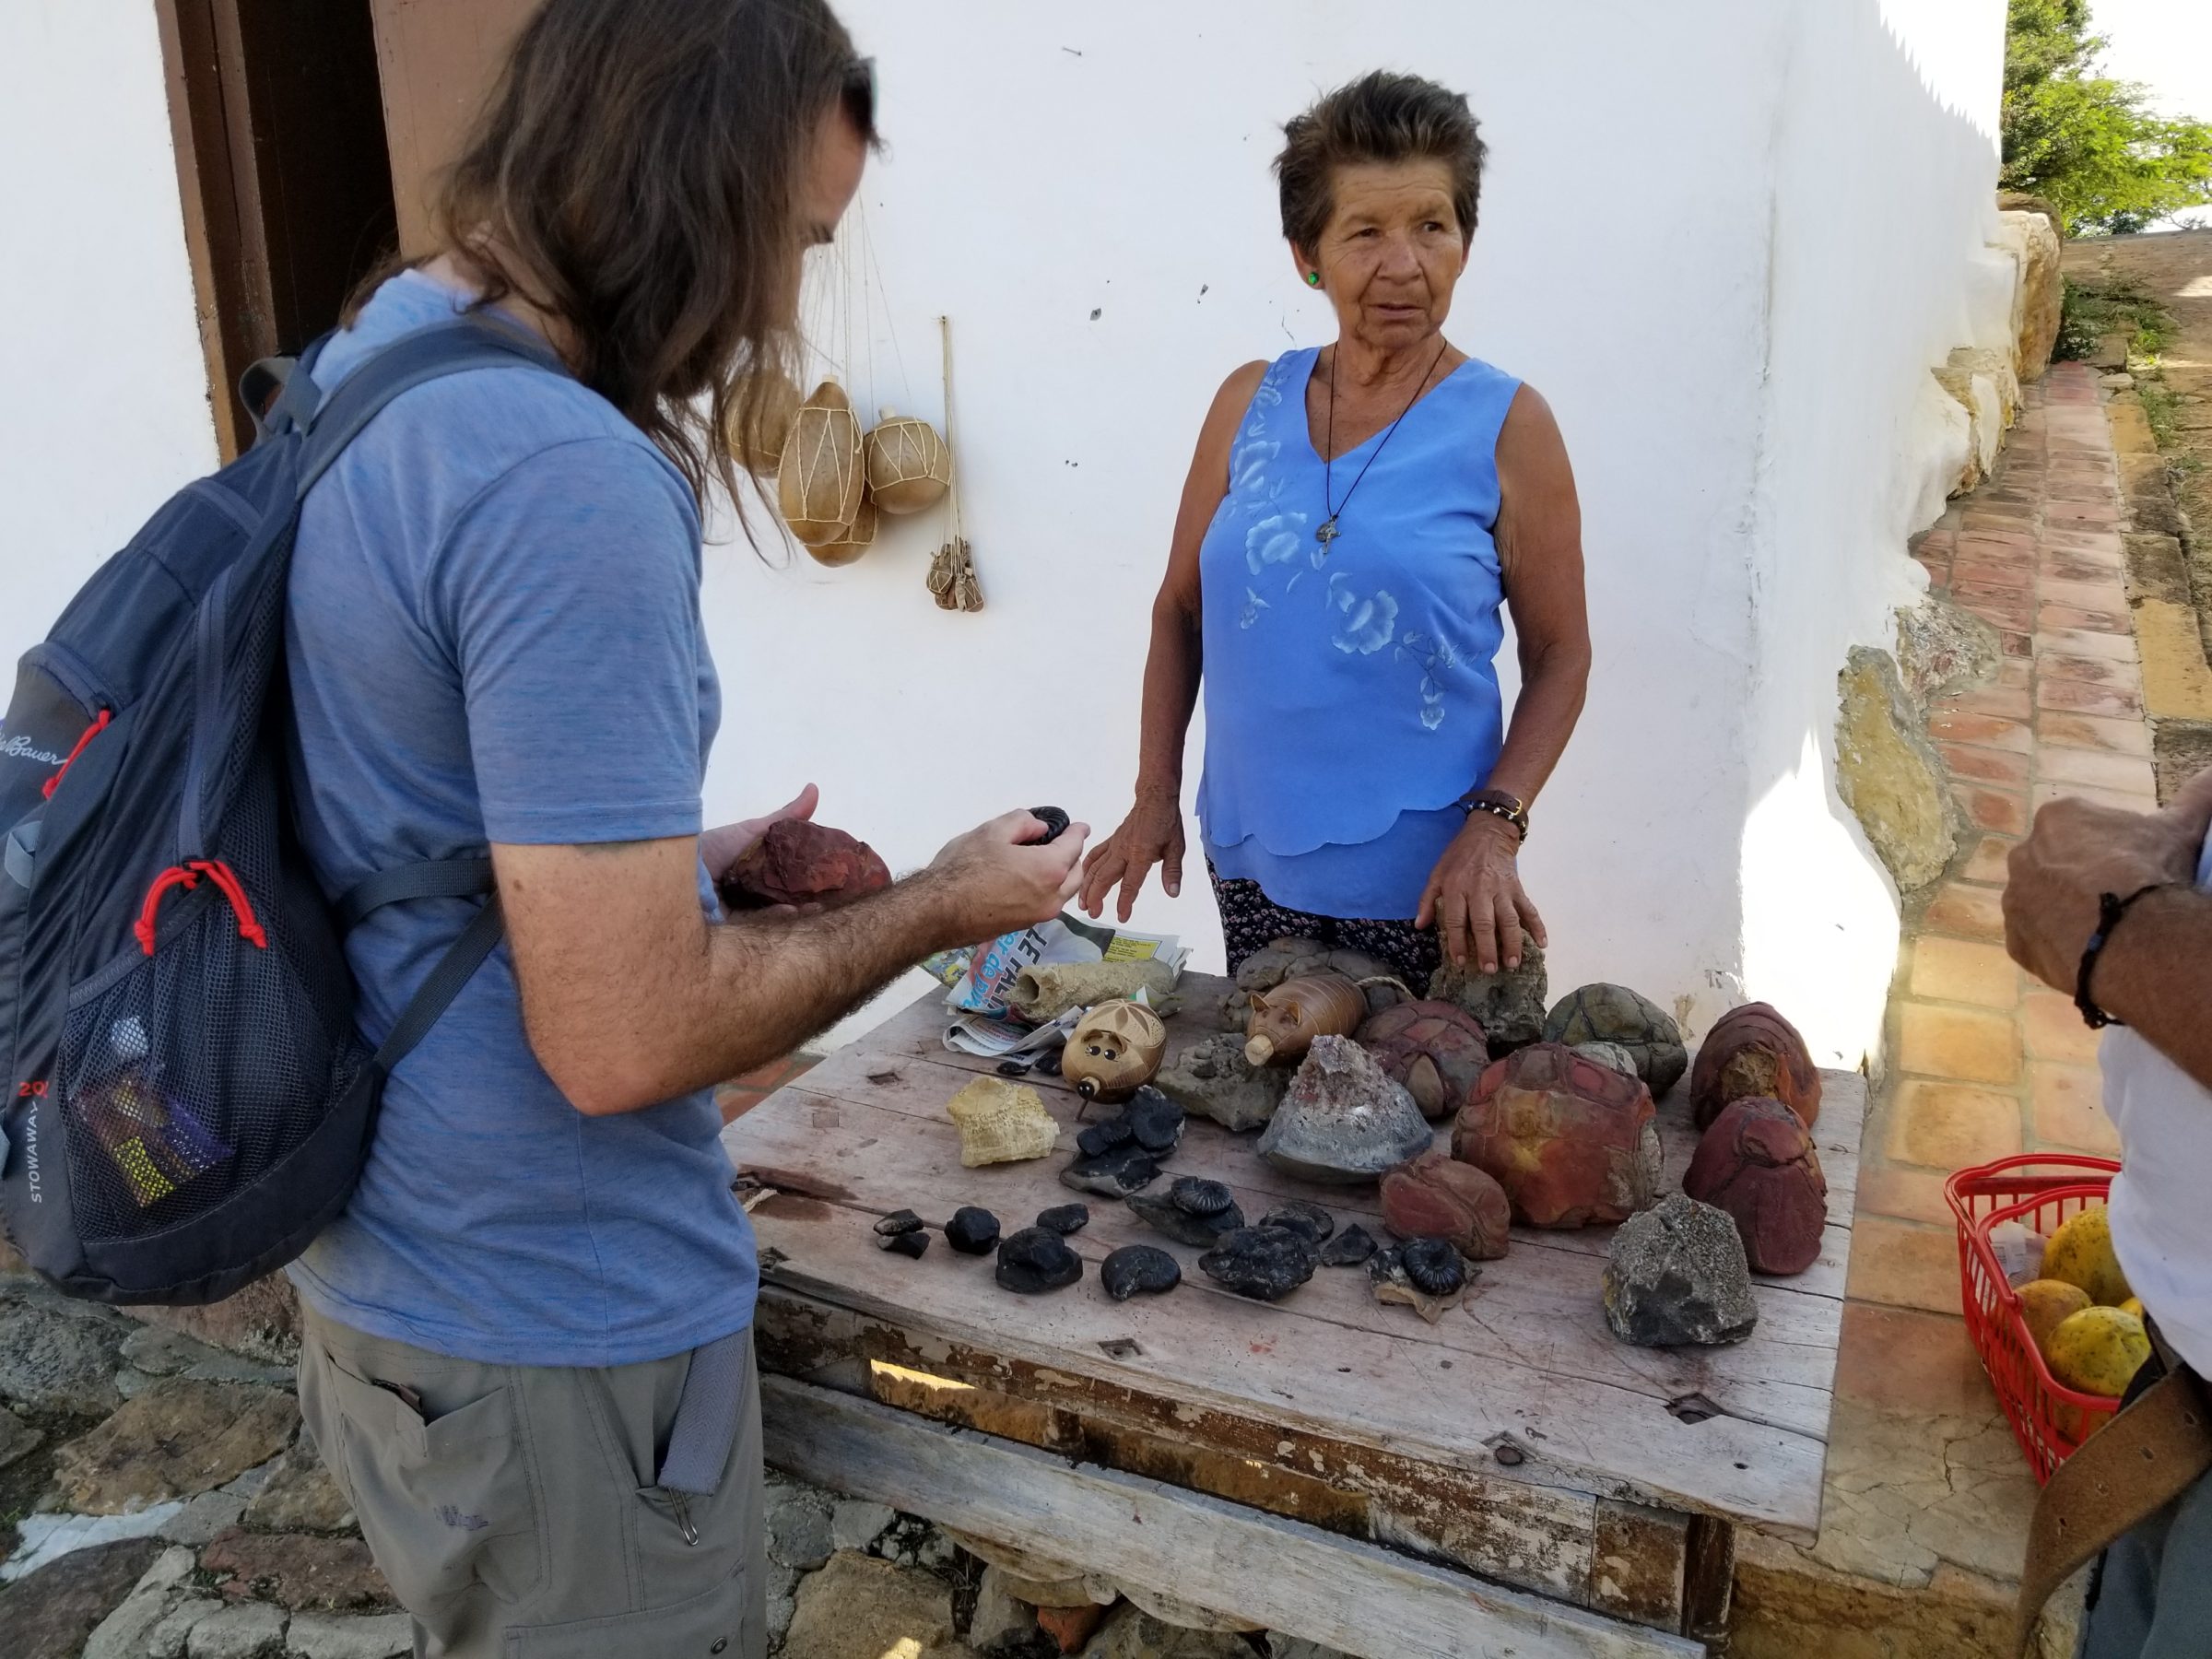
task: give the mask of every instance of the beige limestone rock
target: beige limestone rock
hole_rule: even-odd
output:
[[[298,1407],[291,1394],[249,1384],[176,1379],[164,1381],[135,1397],[88,1433],[58,1448],[55,1480],[66,1506],[79,1513],[116,1514],[211,1489],[270,1458],[286,1446],[300,1425]]]
[[[1903,892],[1925,887],[1940,877],[1953,855],[1960,823],[1959,811],[1943,782],[1938,760],[1905,691],[1895,662],[1888,653],[1859,646],[1852,651],[1840,681],[1841,695],[1837,735],[1839,792],[1859,818],[1870,843]]]
[[[2046,371],[2058,332],[2063,300],[2062,239],[2054,218],[2041,211],[2005,211],[2001,216],[2021,254],[2020,286],[2016,303],[2017,326],[2013,362],[2019,382],[2034,381]]]
[[[930,1574],[850,1551],[839,1551],[823,1569],[803,1580],[797,1591],[796,1610],[782,1651],[809,1659],[967,1659],[971,1651],[956,1636],[950,1587]]]

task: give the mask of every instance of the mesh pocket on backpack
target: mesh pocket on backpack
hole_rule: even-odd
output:
[[[342,987],[301,959],[274,925],[265,947],[241,935],[239,915],[214,880],[203,878],[194,889],[159,908],[155,953],[99,976],[74,1000],[65,1022],[54,1090],[65,1134],[76,1230],[88,1243],[143,1238],[197,1218],[265,1176],[318,1126],[366,1061],[347,1018]]]

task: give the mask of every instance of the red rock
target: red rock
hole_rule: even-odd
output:
[[[1369,1018],[1355,1035],[1386,1073],[1406,1087],[1428,1119],[1448,1116],[1465,1101],[1488,1063],[1488,1040],[1477,1019],[1453,1004],[1409,1000]]]
[[[1093,1604],[1064,1607],[1039,1607],[1037,1615],[1039,1626],[1053,1639],[1063,1654],[1073,1653],[1082,1649],[1102,1621],[1107,1608]]]
[[[1638,1077],[1586,1059],[1559,1043],[1541,1042],[1519,1050],[1488,1068],[1458,1117],[1453,1138],[1453,1156],[1494,1176],[1506,1192],[1515,1219],[1535,1227],[1568,1229],[1618,1222],[1654,1202],[1658,1194],[1660,1151],[1650,1090]]]
[[[1820,1076],[1799,1032],[1771,1005],[1751,1002],[1728,1012],[1716,1022],[1699,1051],[1692,1075],[1692,1096],[1699,1127],[1707,1127],[1731,1100],[1754,1097],[1774,1099],[1792,1108],[1808,1127],[1818,1116],[1821,1093]]]
[[[251,1596],[273,1600],[296,1610],[344,1611],[389,1606],[394,1598],[361,1539],[276,1534],[260,1535],[233,1530],[218,1536],[201,1554],[200,1566],[225,1580],[218,1587],[230,1599]]]
[[[1725,1210],[1736,1223],[1752,1269],[1780,1276],[1800,1273],[1818,1258],[1826,1219],[1826,1182],[1809,1131],[1794,1111],[1777,1100],[1748,1096],[1724,1106],[1702,1138],[1683,1180],[1686,1195]]]
[[[1497,1181],[1484,1171],[1435,1148],[1384,1174],[1379,1186],[1385,1226],[1401,1239],[1435,1238],[1451,1241],[1464,1256],[1478,1261],[1505,1256],[1512,1214],[1505,1192]]]
[[[741,854],[722,877],[719,887],[724,905],[733,910],[758,909],[774,905],[835,905],[889,886],[891,878],[888,867],[871,847],[843,831],[806,820],[786,819],[771,826],[761,839]]]

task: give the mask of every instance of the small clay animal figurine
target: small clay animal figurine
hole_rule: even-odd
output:
[[[1270,990],[1253,993],[1246,1028],[1246,1058],[1253,1065],[1295,1062],[1304,1057],[1318,1036],[1328,1034],[1349,1037],[1367,1018],[1367,1002],[1355,982],[1338,974],[1315,974],[1288,981]]]
[[[1226,1234],[1245,1227],[1244,1218],[1229,1188],[1218,1182],[1181,1176],[1165,1194],[1133,1194],[1127,1201],[1130,1210],[1156,1229],[1177,1241],[1197,1247],[1210,1246]]]
[[[1651,1205],[1658,1195],[1661,1154],[1651,1094],[1641,1080],[1575,1054],[1559,1042],[1541,1042],[1517,1051],[1488,1067],[1457,1119],[1453,1140],[1453,1156],[1488,1173],[1503,1187],[1517,1220],[1538,1228],[1573,1228],[1618,1222]]]
[[[790,531],[803,542],[826,541],[854,522],[860,511],[865,486],[860,454],[863,435],[847,394],[834,380],[826,380],[802,403],[793,418],[778,465],[778,504]]]
[[[1821,1100],[1821,1077],[1800,1034],[1791,1023],[1769,1004],[1752,1003],[1739,1006],[1717,1019],[1700,1047],[1692,1074],[1691,1089],[1699,1127],[1708,1127],[1730,1101],[1746,1097],[1771,1098],[1791,1108],[1808,1127],[1818,1119]]]
[[[1238,1229],[1228,1233],[1199,1259],[1200,1270],[1233,1292],[1255,1300],[1273,1301],[1285,1296],[1311,1278],[1318,1259],[1313,1244],[1297,1231],[1275,1227]]]
[[[1036,1294],[1060,1288],[1081,1278],[1082,1262],[1061,1235],[1042,1227],[1024,1228],[1008,1236],[1000,1246],[994,1275],[1002,1288],[1022,1294]]]
[[[1798,1115],[1781,1100],[1747,1096],[1724,1106],[1704,1135],[1684,1177],[1683,1191],[1688,1197],[1725,1210],[1735,1221],[1753,1271],[1789,1276],[1809,1267],[1819,1256],[1826,1219],[1826,1182],[1810,1134]]]
[[[1062,1053],[1062,1076],[1087,1100],[1112,1101],[1126,1099],[1158,1072],[1166,1048],[1167,1033],[1163,1022],[1150,1008],[1123,999],[1099,1005],[1082,1017],[1070,1034]]]
[[[1487,1037],[1476,1018],[1451,1003],[1410,1000],[1369,1018],[1355,1032],[1356,1039],[1388,1074],[1406,1088],[1426,1117],[1433,1121],[1458,1110],[1489,1063]]]
[[[963,1206],[956,1211],[944,1230],[949,1248],[959,1253],[976,1255],[987,1254],[996,1248],[1000,1236],[1000,1221],[991,1211],[976,1206]]]
[[[1433,1148],[1383,1175],[1380,1186],[1384,1222],[1400,1239],[1441,1239],[1473,1260],[1501,1258],[1507,1252],[1512,1213],[1506,1193],[1496,1180],[1479,1169],[1453,1159],[1441,1148]]]
[[[1654,1100],[1664,1097],[1688,1067],[1688,1055],[1677,1020],[1648,999],[1626,986],[1600,982],[1581,987],[1563,997],[1545,1018],[1543,1040],[1569,1045],[1595,1041],[1614,1042],[1630,1052]]]
[[[889,886],[891,878],[888,867],[871,847],[842,830],[806,820],[790,819],[778,821],[735,860],[717,882],[723,904],[733,912],[782,905],[833,906]]]
[[[1108,1295],[1116,1301],[1124,1301],[1137,1294],[1161,1294],[1174,1288],[1181,1280],[1181,1265],[1171,1254],[1155,1246],[1140,1244],[1119,1247],[1109,1254],[1100,1267],[1100,1281]]]
[[[995,1077],[978,1077],[947,1101],[947,1112],[960,1131],[962,1166],[971,1168],[995,1163],[1019,1161],[1044,1156],[1055,1149],[1059,1130],[1034,1088],[1011,1084]]]

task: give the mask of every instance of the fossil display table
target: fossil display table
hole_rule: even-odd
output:
[[[1065,1130],[1058,1154],[1025,1163],[964,1170],[944,1101],[990,1063],[947,1052],[941,994],[931,994],[732,1123],[723,1142],[751,1198],[764,1268],[759,1333],[770,1461],[800,1475],[993,1540],[1359,1655],[1687,1655],[1724,1630],[1737,1526],[1809,1541],[1817,1530],[1865,1092],[1860,1077],[1830,1072],[1815,1136],[1830,1186],[1826,1245],[1817,1265],[1792,1280],[1758,1280],[1759,1325],[1747,1341],[1718,1349],[1637,1349],[1609,1335],[1600,1303],[1607,1230],[1514,1231],[1512,1248],[1437,1324],[1374,1300],[1364,1270],[1323,1268],[1281,1303],[1256,1303],[1228,1293],[1196,1270],[1197,1251],[1163,1240],[1118,1203],[1061,1185],[1082,1103],[1053,1077],[1034,1081]],[[902,1207],[940,1224],[963,1204],[991,1208],[1009,1231],[1073,1198],[1088,1203],[1093,1219],[1069,1241],[1087,1264],[1081,1282],[1048,1296],[1017,1297],[995,1285],[991,1259],[955,1254],[938,1236],[920,1261],[877,1250],[871,1222]],[[1255,1157],[1254,1139],[1194,1117],[1165,1171],[1223,1181],[1253,1219],[1288,1197],[1312,1199],[1384,1239],[1374,1188],[1324,1188],[1285,1177]],[[1162,1244],[1184,1265],[1173,1292],[1115,1304],[1098,1285],[1097,1263],[1128,1242]],[[1695,1142],[1685,1084],[1659,1104],[1668,1191],[1677,1187]],[[1169,1052],[1209,1032],[1225,982],[1187,974]]]

